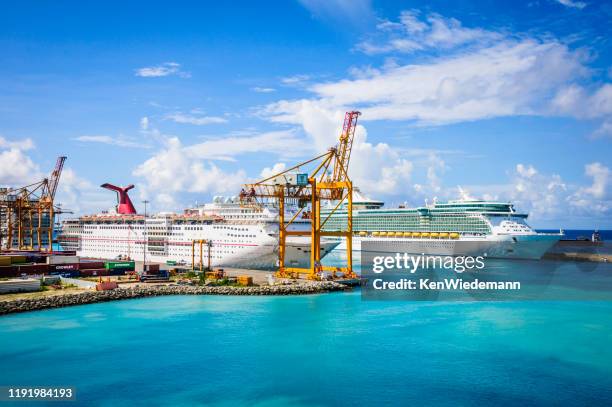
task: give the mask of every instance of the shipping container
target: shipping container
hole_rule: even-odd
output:
[[[128,271],[133,271],[135,267],[135,262],[133,261],[109,261],[105,263],[105,267],[107,270],[116,269],[120,269]]]
[[[8,257],[12,258],[11,259],[11,263],[14,264],[25,263],[26,261],[26,256],[24,255],[12,255]]]
[[[11,277],[15,277],[20,275],[17,266],[0,266],[0,277],[2,278]]]
[[[49,265],[47,266],[50,273],[51,272],[65,272],[79,270],[79,263],[73,263],[71,264],[55,264]]]
[[[105,268],[105,266],[104,262],[100,261],[81,261],[79,264],[79,269],[83,270],[86,269],[96,269]]]
[[[62,264],[79,263],[79,257],[77,256],[59,255],[49,255],[51,256],[47,256],[46,261],[47,264]]]
[[[238,276],[237,279],[238,284],[245,286],[249,286],[253,285],[253,278],[250,276]]]
[[[103,268],[101,269],[96,269],[80,270],[80,275],[83,277],[102,276],[106,276],[110,275],[110,274],[109,270]]]
[[[17,265],[15,266],[20,274],[25,274],[29,275],[36,274],[44,274],[48,272],[49,267],[48,265],[43,263],[38,263],[40,264],[23,264]]]

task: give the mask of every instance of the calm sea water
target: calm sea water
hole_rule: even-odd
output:
[[[362,301],[359,291],[350,293],[284,297],[252,297],[182,296],[139,299],[27,313],[0,317],[0,385],[41,385],[76,386],[78,401],[66,405],[134,406],[177,405],[262,405],[397,405],[552,404],[611,405],[612,393],[612,302],[440,302]]]
[[[360,405],[541,404],[612,404],[612,302],[521,302],[509,303],[363,302],[358,292],[290,297],[251,297],[183,296],[152,298],[89,305],[0,317],[0,345],[1,385],[76,385],[79,405],[129,406],[138,405],[325,405],[356,404]]]

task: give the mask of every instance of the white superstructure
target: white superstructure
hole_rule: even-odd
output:
[[[371,242],[384,243],[385,251],[435,255],[467,255],[506,258],[539,259],[562,237],[562,233],[556,234],[538,233],[526,223],[527,214],[517,212],[512,203],[472,199],[465,197],[461,199],[414,208],[383,208],[384,202],[368,199],[356,191],[353,198],[353,247],[354,251],[366,250],[364,243]],[[325,227],[329,230],[341,229],[347,223],[346,207],[332,215]],[[329,212],[325,208],[322,213]]]
[[[215,197],[213,202],[187,209],[182,214],[160,213],[146,218],[141,214],[125,215],[110,211],[96,215],[64,220],[59,240],[64,250],[75,250],[79,256],[104,259],[129,258],[143,261],[146,252],[146,261],[159,262],[173,261],[188,264],[192,264],[192,242],[202,240],[210,241],[210,261],[212,266],[227,266],[251,268],[271,269],[275,267],[278,257],[278,214],[269,208],[248,207],[241,205],[236,198]],[[306,267],[310,259],[310,242],[308,238],[295,238],[288,239],[287,254],[287,265]],[[321,248],[322,256],[328,254],[339,242],[324,241]],[[208,245],[204,244],[202,263],[208,265]],[[295,227],[310,228],[309,220],[298,220]],[[197,243],[195,253],[195,262],[200,263],[200,249]]]

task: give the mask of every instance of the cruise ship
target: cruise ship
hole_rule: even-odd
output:
[[[442,203],[435,202],[429,205],[413,208],[400,207],[396,208],[384,208],[384,202],[368,199],[356,190],[353,197],[353,229],[355,233],[353,240],[353,249],[357,252],[361,251],[365,242],[384,242],[385,251],[396,253],[404,253],[452,256],[483,256],[494,258],[540,259],[563,235],[563,232],[553,234],[536,232],[525,222],[529,214],[517,212],[512,203],[472,199],[462,192],[463,198]],[[345,208],[332,214],[325,226],[325,230],[338,230],[346,225],[347,213]],[[322,209],[322,215],[331,213],[330,209]]]
[[[165,212],[147,216],[137,213],[126,192],[134,186],[123,188],[104,183],[103,187],[116,191],[119,203],[114,209],[98,214],[63,220],[58,240],[63,250],[75,250],[79,256],[91,258],[145,260],[160,263],[171,261],[181,264],[192,264],[193,241],[206,240],[201,259],[199,243],[196,243],[195,256],[196,266],[201,260],[204,265],[208,264],[209,242],[210,246],[210,264],[214,267],[223,266],[262,269],[274,269],[278,261],[278,213],[272,208],[242,205],[237,197],[214,197],[213,202],[186,209],[180,214]],[[308,267],[310,259],[310,237],[291,237],[287,241],[286,264],[296,267]],[[321,257],[325,256],[341,242],[326,239],[321,245]],[[309,230],[310,222],[305,219],[298,219],[293,227]]]

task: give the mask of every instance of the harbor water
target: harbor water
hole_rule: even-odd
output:
[[[124,406],[187,405],[266,405],[391,405],[558,404],[611,405],[612,393],[612,301],[480,301],[462,302],[426,301],[363,301],[359,289],[349,293],[272,297],[188,296],[156,297],[95,304],[4,316],[0,317],[0,364],[4,371],[1,386],[75,386],[78,405]],[[585,265],[571,273],[562,272],[575,266],[565,262],[546,289],[561,293],[563,298],[585,298],[568,291],[572,277],[612,275],[612,264]],[[495,260],[494,267],[530,274],[551,263]],[[580,294],[585,287],[575,286],[572,292]],[[592,266],[605,273],[593,273]]]
[[[612,302],[539,302],[471,303],[362,301],[359,292],[285,297],[242,297],[180,296],[139,299],[41,311],[0,317],[0,358],[3,370],[3,385],[42,385],[75,386],[78,405],[130,406],[139,405],[329,405],[352,404],[364,405],[519,404],[611,404],[612,392]]]

